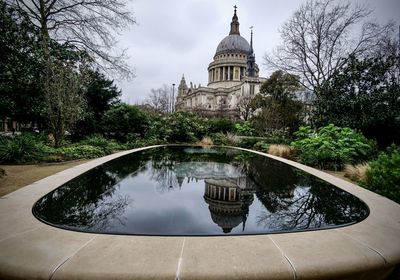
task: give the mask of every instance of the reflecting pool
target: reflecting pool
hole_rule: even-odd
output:
[[[232,235],[274,233],[324,229],[356,223],[367,217],[369,213],[368,207],[356,197],[328,183],[284,163],[253,153],[232,148],[181,146],[168,146],[144,150],[120,157],[97,167],[75,178],[41,198],[33,207],[33,212],[36,217],[49,224],[66,229],[88,232],[123,234],[156,235]]]

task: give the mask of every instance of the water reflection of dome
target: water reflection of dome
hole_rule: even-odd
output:
[[[232,229],[236,227],[243,222],[243,217],[242,213],[240,213],[236,215],[229,215],[221,213],[217,213],[213,212],[210,209],[211,215],[211,217],[214,223],[221,227],[224,233],[230,233]]]
[[[223,233],[229,233],[232,229],[236,227],[241,223],[243,223],[243,230],[244,230],[248,212],[249,211],[249,207],[252,203],[254,198],[254,190],[248,178],[243,176],[235,179],[231,178],[215,180],[217,179],[205,179],[205,191],[204,198],[209,207],[209,209],[213,222],[223,229]]]

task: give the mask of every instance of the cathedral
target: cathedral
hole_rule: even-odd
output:
[[[191,84],[188,88],[184,75],[179,85],[176,106],[176,110],[197,112],[207,116],[213,116],[233,118],[239,118],[240,114],[240,106],[258,94],[261,85],[266,79],[259,76],[259,68],[255,61],[255,56],[253,48],[253,32],[251,31],[250,43],[240,35],[237,11],[235,5],[229,34],[219,43],[212,61],[208,67],[208,83],[207,87],[198,86]]]

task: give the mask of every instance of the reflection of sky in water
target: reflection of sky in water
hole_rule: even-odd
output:
[[[203,197],[204,193],[204,182],[201,180],[188,183],[184,181],[181,189],[175,189],[170,191],[160,192],[157,187],[148,185],[148,179],[151,178],[151,173],[147,172],[144,176],[136,177],[125,180],[121,186],[121,192],[131,197],[135,202],[126,209],[124,217],[135,216],[135,221],[127,222],[126,226],[135,228],[139,224],[144,232],[157,228],[161,224],[157,223],[149,222],[149,217],[158,221],[162,220],[162,227],[166,230],[172,230],[179,226],[184,233],[186,226],[188,231],[195,231],[202,233],[204,229],[210,227],[210,215],[207,204],[201,199],[197,199]],[[214,225],[216,232],[220,231],[217,225]],[[196,220],[196,225],[191,224],[193,220]],[[152,206],[157,205],[157,208]]]
[[[219,153],[216,150],[210,147],[197,147],[195,148],[185,148],[184,151],[185,153],[192,154],[214,154]]]
[[[250,153],[227,150],[223,163],[218,161],[222,156],[213,149],[183,148],[174,147],[159,151],[154,149],[157,157],[171,149],[173,153],[167,156],[165,162],[154,162],[145,157],[141,164],[135,164],[129,157],[120,163],[125,172],[118,171],[118,165],[97,169],[92,176],[82,177],[77,187],[59,188],[52,200],[43,199],[42,205],[43,209],[49,208],[45,220],[55,224],[67,225],[75,229],[84,228],[90,231],[163,235],[217,235],[227,233],[231,234],[272,232],[292,230],[310,229],[345,224],[364,218],[368,211],[358,199],[328,184],[305,175],[282,163],[260,156],[247,157]],[[195,158],[200,151],[215,151],[209,153],[210,158],[203,158],[197,161],[173,156],[188,154],[188,150]],[[109,184],[102,187],[101,182]]]
[[[178,164],[174,167],[174,171],[177,177],[191,177],[199,179],[212,179],[237,178],[245,175],[236,167],[232,165],[224,163],[212,162],[183,162]]]

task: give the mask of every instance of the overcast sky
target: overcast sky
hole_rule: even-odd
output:
[[[140,103],[148,96],[150,89],[160,87],[164,84],[172,86],[173,82],[178,85],[183,73],[187,81],[206,86],[208,77],[207,68],[213,57],[218,44],[229,33],[234,4],[238,6],[238,14],[241,35],[249,41],[250,35],[249,27],[254,25],[254,49],[256,56],[256,61],[260,68],[260,75],[266,77],[271,72],[263,66],[262,56],[276,47],[280,42],[279,29],[282,25],[304,1],[300,0],[172,0],[165,1],[152,0],[133,0],[129,5],[138,24],[123,32],[119,38],[119,48],[127,48],[129,57],[128,62],[135,70],[136,77],[129,81],[116,81],[117,86],[122,89],[122,101],[133,104]],[[373,17],[382,23],[392,19],[400,24],[400,0],[350,0],[354,2],[366,3],[375,10]]]

